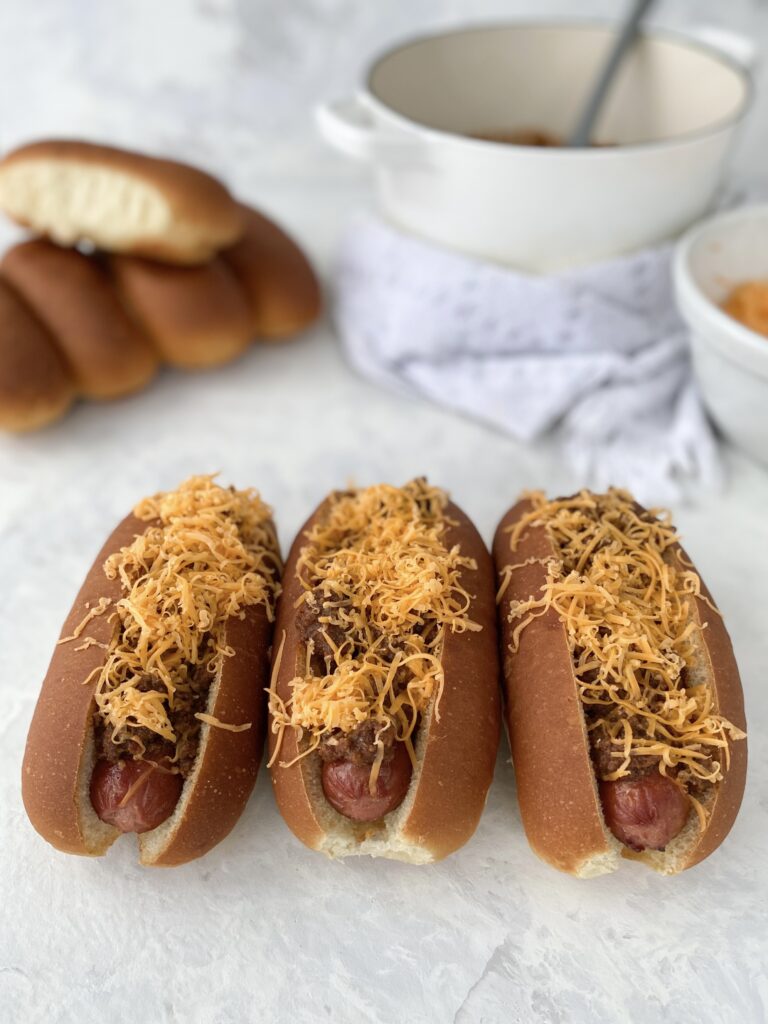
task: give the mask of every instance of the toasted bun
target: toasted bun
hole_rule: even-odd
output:
[[[211,686],[207,712],[222,722],[235,725],[250,721],[251,729],[241,732],[233,732],[202,724],[198,755],[173,815],[156,829],[139,836],[142,864],[164,867],[182,864],[205,854],[229,834],[241,816],[255,783],[263,752],[266,717],[266,689],[268,685],[268,654],[272,631],[265,609],[260,605],[247,608],[243,619],[229,618],[225,629],[224,642],[235,650],[235,657],[225,658],[222,670]]]
[[[0,265],[0,270],[48,330],[71,369],[78,391],[88,398],[110,398],[132,392],[144,387],[158,369],[158,357],[148,339],[126,315],[108,278],[94,260],[74,250],[62,249],[42,238],[17,245],[7,252]]]
[[[252,208],[241,206],[246,229],[240,241],[222,254],[240,282],[248,297],[253,335],[259,338],[277,340],[294,335],[310,326],[319,316],[322,304],[320,288],[317,278],[307,258],[295,242],[276,224]]]
[[[304,844],[331,857],[367,854],[422,864],[442,859],[466,843],[476,829],[491,784],[499,737],[500,704],[492,563],[485,545],[472,524],[454,504],[446,508],[446,517],[458,524],[446,530],[446,546],[460,545],[462,554],[476,559],[478,571],[462,570],[461,584],[474,596],[468,615],[483,627],[480,632],[447,633],[442,658],[445,679],[438,719],[431,708],[421,720],[416,747],[417,763],[405,801],[379,823],[355,823],[337,813],[324,798],[319,755],[311,753],[289,767],[282,767],[299,755],[296,731],[286,729],[277,761],[272,765],[271,774],[278,806],[289,827]],[[304,526],[293,544],[284,574],[273,648],[275,652],[283,645],[277,677],[272,682],[283,701],[290,697],[289,680],[302,672],[305,661],[301,639],[295,623],[295,604],[303,590],[295,569],[308,532],[323,512],[323,503]],[[276,736],[269,731],[270,753],[275,751]]]
[[[124,252],[174,263],[190,264],[208,261],[218,249],[233,244],[242,232],[242,217],[238,206],[224,186],[214,178],[188,165],[102,145],[76,141],[46,140],[22,146],[0,161],[0,206],[11,218],[66,247],[84,241],[109,252]]]
[[[518,650],[512,655],[513,627],[509,621],[510,602],[539,596],[548,574],[539,560],[522,566],[529,559],[548,560],[557,554],[544,526],[527,528],[513,554],[510,550],[508,529],[532,508],[529,500],[522,500],[510,510],[499,525],[492,548],[499,578],[507,565],[517,565],[499,606],[506,719],[514,764],[521,817],[532,849],[549,864],[579,877],[591,877],[617,869],[621,856],[640,860],[661,873],[673,874],[692,866],[714,850],[729,831],[740,805],[746,774],[746,745],[743,740],[731,745],[731,764],[707,807],[710,819],[701,833],[694,811],[679,836],[662,851],[646,851],[637,855],[617,841],[605,824],[591,760],[585,719],[564,624],[553,607],[531,621],[520,633]],[[695,616],[708,627],[699,634],[699,663],[691,668],[696,681],[712,687],[717,711],[741,729],[745,728],[743,696],[730,641],[720,616],[711,611],[704,600],[696,599]]]
[[[90,776],[94,761],[93,724],[95,678],[93,684],[84,685],[84,680],[105,662],[105,649],[95,645],[84,647],[76,640],[56,645],[30,725],[22,770],[22,796],[29,819],[37,831],[51,844],[64,852],[87,855],[102,855],[120,833],[100,820],[91,807],[89,794]],[[129,544],[146,529],[146,524],[131,515],[121,522],[99,552],[78,594],[62,629],[60,639],[71,636],[91,609],[98,607],[101,597],[116,601],[121,597],[120,579],[109,580],[103,572],[104,562],[113,552]],[[109,644],[114,628],[107,614],[93,617],[84,632],[100,644]]]
[[[240,355],[248,346],[253,335],[247,301],[233,273],[223,259],[217,258],[200,267],[174,267],[127,256],[114,256],[110,261],[111,270],[122,300],[151,339],[167,364],[187,369],[196,369],[224,363]]]
[[[25,431],[39,428],[63,415],[73,401],[74,389],[70,374],[49,333],[7,283],[0,279],[0,429],[11,431]]]
[[[156,829],[139,837],[142,864],[171,867],[199,857],[221,841],[237,822],[255,782],[263,750],[268,657],[271,628],[264,609],[258,606],[247,609],[244,619],[232,618],[226,623],[224,641],[235,650],[211,685],[207,712],[226,724],[252,723],[250,730],[235,733],[202,723],[197,758],[172,816]],[[22,796],[27,813],[35,829],[54,847],[68,853],[96,856],[103,855],[121,832],[100,821],[90,803],[90,779],[95,759],[93,729],[95,670],[103,665],[106,650],[94,645],[83,648],[76,639],[55,648],[30,727],[22,770]],[[103,596],[114,601],[121,597],[120,580],[108,580],[102,568],[109,555],[130,543],[149,525],[131,515],[118,526],[96,557],[62,630],[62,638],[69,637]],[[108,613],[94,617],[82,634],[108,645],[113,627]],[[94,682],[83,685],[93,672]]]
[[[622,846],[622,855],[631,859],[638,859],[663,874],[674,874],[693,866],[709,856],[724,840],[732,828],[741,804],[746,782],[748,745],[746,739],[729,744],[730,763],[721,781],[717,783],[707,804],[708,819],[706,828],[702,831],[694,814],[681,832],[663,851],[645,851],[638,854]],[[745,732],[746,720],[742,685],[731,641],[722,617],[709,606],[716,604],[702,580],[701,591],[705,599],[695,598],[693,617],[703,628],[698,630],[697,663],[689,668],[692,686],[702,684],[711,688],[715,698],[715,707],[718,713]],[[673,556],[690,566],[691,560],[679,546]]]

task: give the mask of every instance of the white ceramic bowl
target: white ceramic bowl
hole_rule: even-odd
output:
[[[768,464],[768,339],[752,331],[722,311],[718,306],[736,284],[757,279],[768,280],[768,204],[744,207],[712,218],[688,232],[678,244],[674,262],[675,291],[680,311],[690,327],[695,372],[707,407],[725,436],[761,462]]]
[[[471,139],[468,135],[538,127],[563,138],[573,126],[616,28],[605,24],[556,22],[463,28],[406,42],[373,60],[359,95],[318,108],[318,123],[327,140],[346,153],[372,163],[379,205],[387,218],[404,229],[450,247],[532,271],[549,272],[615,256],[673,236],[706,212],[718,185],[735,127],[748,109],[752,90],[749,72],[733,55],[748,59],[750,43],[727,34],[698,34],[731,52],[731,56],[699,40],[656,30],[645,33],[624,64],[597,125],[596,138],[617,144],[609,148],[547,149]]]

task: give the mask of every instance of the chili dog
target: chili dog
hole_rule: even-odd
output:
[[[268,655],[280,567],[278,547],[269,509],[254,492],[220,487],[209,477],[193,477],[174,491],[145,499],[115,530],[98,555],[64,625],[31,722],[22,771],[23,800],[32,825],[53,846],[68,853],[101,856],[122,832],[138,832],[142,863],[169,867],[201,856],[225,837],[236,823],[255,782],[263,748]]]
[[[334,493],[323,502],[301,530],[289,554],[277,616],[270,697],[270,768],[278,805],[289,827],[305,844],[334,858],[366,853],[423,864],[442,858],[466,843],[476,828],[492,777],[499,735],[500,709],[492,564],[486,547],[467,517],[439,490],[415,479],[401,488],[386,485]]]
[[[747,756],[742,689],[730,639],[708,592],[681,547],[668,515],[645,510],[626,492],[613,489],[606,494],[582,493],[550,502],[539,492],[524,497],[502,519],[493,546],[498,573],[506,715],[523,823],[534,852],[554,866],[584,878],[615,870],[621,856],[637,859],[663,874],[674,874],[701,861],[721,843],[733,824],[743,795]]]

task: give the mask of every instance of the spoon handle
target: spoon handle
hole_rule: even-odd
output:
[[[584,108],[574,131],[566,142],[569,147],[583,147],[589,144],[593,126],[617,70],[627,51],[635,41],[641,21],[656,0],[633,0],[630,11],[623,24],[604,63],[588,101]]]

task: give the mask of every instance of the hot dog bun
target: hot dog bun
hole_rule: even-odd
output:
[[[242,205],[245,228],[243,236],[235,245],[222,253],[248,297],[253,335],[261,339],[276,340],[291,336],[309,327],[320,314],[322,303],[320,288],[317,278],[306,256],[294,241],[275,223],[254,209]]]
[[[109,252],[124,252],[174,263],[189,264],[206,262],[221,248],[233,244],[243,231],[241,211],[225,187],[211,176],[190,166],[108,146],[69,140],[45,140],[22,146],[0,160],[0,206],[11,218],[66,247],[83,241]]]
[[[165,362],[179,368],[196,369],[217,365],[234,359],[248,347],[252,337],[251,319],[246,298],[229,266],[218,256],[201,267],[177,267],[127,256],[113,256],[110,261],[111,271],[122,300],[151,339]]]
[[[74,399],[74,387],[69,371],[49,333],[9,284],[0,279],[0,429],[17,432],[37,429],[63,415]]]
[[[740,804],[745,783],[747,751],[745,741],[730,744],[730,765],[706,806],[709,821],[702,832],[693,809],[684,828],[663,851],[634,852],[614,838],[605,823],[589,746],[585,717],[564,622],[553,606],[520,629],[514,654],[516,623],[509,622],[510,603],[540,596],[547,579],[546,561],[560,557],[544,525],[528,525],[513,552],[510,546],[510,529],[534,507],[526,498],[509,510],[496,531],[493,552],[500,583],[504,581],[505,569],[514,565],[499,606],[502,651],[502,673],[506,697],[505,716],[515,769],[519,805],[528,840],[535,853],[555,867],[580,877],[591,877],[616,870],[622,857],[638,859],[662,874],[673,874],[697,864],[720,844],[732,826]],[[692,599],[692,620],[707,627],[694,633],[697,657],[690,669],[690,685],[703,684],[711,689],[716,711],[741,729],[745,728],[743,698],[737,666],[723,619],[708,606],[709,593],[702,585],[701,596]],[[689,561],[679,545],[670,551],[669,558]]]
[[[364,854],[422,864],[440,860],[462,846],[475,831],[491,784],[499,736],[500,704],[492,564],[486,547],[470,520],[452,503],[445,508],[445,517],[452,522],[445,534],[446,548],[460,545],[461,554],[476,560],[477,570],[463,570],[461,582],[473,598],[467,615],[483,628],[475,632],[446,632],[441,661],[444,674],[444,687],[439,706],[439,720],[431,706],[423,717],[415,747],[416,761],[409,790],[402,804],[385,818],[382,828],[354,822],[336,812],[325,798],[321,781],[321,763],[316,754],[309,754],[287,767],[301,752],[295,729],[285,729],[278,759],[271,765],[272,781],[280,812],[295,835],[309,847],[334,858]],[[290,697],[289,681],[304,670],[305,650],[296,622],[295,604],[303,591],[296,567],[309,530],[324,513],[324,502],[304,525],[293,544],[284,573],[284,588],[279,604],[273,649],[273,689],[283,702]],[[270,753],[275,754],[276,735],[269,731]]]
[[[2,272],[48,330],[71,369],[78,391],[85,397],[104,399],[131,393],[145,386],[158,369],[158,357],[149,341],[123,309],[109,279],[95,261],[74,250],[63,249],[43,239],[37,239],[15,246],[6,253],[0,265]]]
[[[114,604],[123,594],[119,576],[109,579],[103,568],[109,556],[126,547],[158,522],[139,519],[133,513],[121,522],[100,551],[72,607],[51,660],[31,722],[22,769],[22,796],[29,819],[41,836],[58,849],[68,853],[93,856],[103,855],[121,832],[96,816],[90,797],[90,782],[96,758],[94,733],[95,697],[99,675],[115,630]],[[242,618],[233,615],[224,623],[223,644],[233,650],[212,678],[205,713],[225,725],[251,727],[238,732],[202,721],[196,756],[173,813],[160,826],[139,836],[141,864],[173,867],[205,854],[231,831],[242,811],[255,782],[262,755],[266,715],[265,688],[268,682],[268,653],[272,630],[265,604],[244,607]]]

